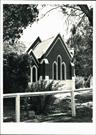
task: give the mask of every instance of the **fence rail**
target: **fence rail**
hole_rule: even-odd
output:
[[[16,122],[20,122],[20,97],[28,97],[37,96],[52,95],[59,94],[70,93],[71,95],[71,104],[72,112],[72,116],[76,116],[75,103],[74,96],[74,92],[87,91],[92,91],[92,88],[84,88],[80,89],[75,89],[74,91],[72,90],[55,91],[47,91],[43,92],[45,91],[41,92],[33,92],[19,93],[5,94],[3,94],[3,98],[15,98],[16,100],[15,104],[16,110]]]
[[[62,93],[60,94],[69,93],[73,91],[71,90],[65,90],[67,91],[63,90],[62,91],[60,90],[58,91],[50,91],[36,92],[30,92],[18,93],[4,94],[3,95],[4,98],[9,98],[16,97],[18,94],[20,97],[24,97],[35,96],[47,95],[51,95],[54,94],[52,95],[57,94]],[[92,88],[84,88],[82,89],[75,89],[74,92],[85,91],[89,91],[87,90],[92,91]]]

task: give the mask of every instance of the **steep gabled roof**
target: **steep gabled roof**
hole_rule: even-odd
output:
[[[31,49],[34,50],[34,49],[41,41],[40,37],[38,36],[37,38],[33,43],[28,49],[26,52],[28,53]]]
[[[26,53],[31,55],[34,60],[35,64],[38,66],[39,65],[39,61],[38,60],[34,54],[32,49],[29,50],[31,51],[26,52]]]
[[[47,50],[45,55],[48,56],[55,44],[54,44],[58,38],[60,40],[63,47],[68,55],[69,59],[72,60],[72,57],[67,46],[64,42],[60,34],[58,34],[55,38],[51,45],[50,46]]]
[[[54,41],[55,37],[51,37],[53,38],[50,38],[46,40],[45,40],[40,43],[34,48],[33,52],[37,59],[41,58],[46,52],[52,43]]]
[[[70,53],[62,38],[59,33],[57,36],[53,37],[50,38],[41,42],[41,41],[40,39],[39,43],[37,42],[38,44],[36,44],[36,42],[36,41],[35,41],[28,50],[30,52],[32,50],[34,56],[35,56],[38,62],[38,59],[42,58],[43,55],[47,56],[50,52],[51,49],[52,51],[52,49],[55,44],[54,44],[57,39],[61,39],[60,40],[64,48],[68,55],[70,60],[72,60],[71,54]],[[37,45],[33,45],[34,43]],[[35,39],[37,40],[39,38]]]

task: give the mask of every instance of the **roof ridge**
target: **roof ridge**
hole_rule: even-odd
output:
[[[51,36],[53,37],[50,37],[41,41],[41,43],[50,39],[55,38],[55,36]]]
[[[47,54],[50,47],[56,39],[56,38],[60,37],[61,41],[62,41],[69,56],[71,59],[71,55],[67,46],[67,45],[62,38],[62,35],[61,37],[60,33],[56,35],[42,41],[37,45],[33,51],[34,54],[37,59],[41,58],[44,54]]]

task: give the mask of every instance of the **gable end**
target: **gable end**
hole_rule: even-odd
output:
[[[50,53],[55,45],[55,44],[58,40],[59,39],[61,43],[61,44],[68,55],[69,59],[72,60],[71,53],[70,55],[69,51],[62,38],[60,35],[61,34],[58,34],[55,39],[52,43],[51,45],[46,52],[45,54],[46,58]]]
[[[39,63],[39,62],[36,58],[32,50],[31,49],[30,53],[27,54],[31,55],[34,61],[37,66],[38,68],[39,66],[38,67]]]
[[[36,46],[40,43],[41,43],[41,40],[39,36],[29,48],[28,47],[27,54],[31,49],[34,50]]]

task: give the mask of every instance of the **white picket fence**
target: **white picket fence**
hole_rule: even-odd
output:
[[[20,122],[20,97],[30,97],[37,96],[52,95],[59,94],[70,93],[71,95],[71,102],[72,116],[76,116],[75,104],[74,93],[74,92],[87,91],[92,91],[92,88],[84,88],[80,89],[70,90],[57,91],[53,91],[39,92],[33,92],[19,93],[5,94],[3,94],[3,98],[13,98],[14,96],[15,100],[16,114],[16,122]]]

